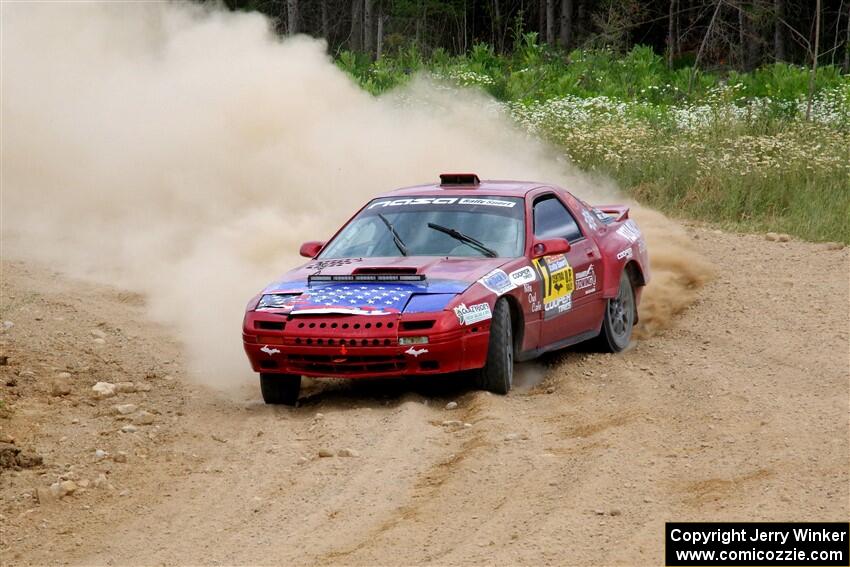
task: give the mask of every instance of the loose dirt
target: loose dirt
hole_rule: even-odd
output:
[[[43,456],[43,465],[0,471],[0,556],[5,564],[324,564],[369,565],[662,564],[665,520],[848,520],[848,409],[850,373],[850,253],[820,244],[766,241],[763,236],[727,234],[701,226],[687,227],[697,249],[715,264],[716,276],[671,326],[616,357],[571,349],[524,368],[523,375],[543,378],[504,397],[470,391],[466,384],[390,380],[309,382],[297,409],[264,406],[255,385],[229,397],[195,384],[187,377],[178,336],[146,320],[142,296],[70,279],[33,264],[3,261],[1,319],[12,323],[2,334],[0,440]],[[92,395],[95,382],[133,382],[129,390],[98,401]],[[78,488],[62,498],[51,496],[50,484],[70,479]],[[135,404],[125,416],[112,410],[116,404]]]

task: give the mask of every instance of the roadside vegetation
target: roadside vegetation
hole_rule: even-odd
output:
[[[748,72],[702,72],[687,64],[672,68],[649,47],[637,46],[621,57],[606,49],[564,52],[539,44],[534,32],[517,36],[513,54],[499,55],[487,44],[477,44],[465,55],[451,55],[438,48],[426,58],[412,47],[376,60],[344,50],[337,58],[337,63],[365,89],[377,95],[407,82],[415,73],[427,73],[439,82],[486,91],[524,128],[556,145],[581,169],[612,178],[635,199],[671,214],[710,221],[732,229],[786,232],[807,240],[850,242],[850,77],[833,66],[821,66],[816,75],[811,110],[806,119],[810,69],[780,62]]]

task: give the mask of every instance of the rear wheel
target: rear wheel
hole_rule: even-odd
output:
[[[477,384],[480,389],[503,395],[508,393],[512,385],[514,354],[510,310],[506,300],[501,299],[496,302],[493,312],[490,331],[487,360],[484,368],[478,371],[478,377]]]
[[[619,352],[626,348],[630,342],[635,319],[635,302],[633,285],[627,271],[623,270],[620,280],[617,297],[608,299],[603,320],[602,330],[599,337],[599,344],[602,349],[608,352]]]
[[[262,396],[266,404],[280,404],[294,406],[298,399],[301,382],[301,375],[260,373],[260,381]]]

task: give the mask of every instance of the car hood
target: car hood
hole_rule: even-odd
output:
[[[485,275],[508,262],[510,258],[404,257],[314,260],[283,275],[281,279],[267,286],[263,293],[294,294],[285,307],[293,313],[309,312],[315,314],[326,313],[378,314],[442,310],[454,295],[461,293]],[[312,276],[329,277],[340,276],[377,275],[420,275],[425,277],[419,281],[307,281]]]

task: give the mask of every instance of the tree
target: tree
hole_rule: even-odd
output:
[[[555,43],[555,0],[546,0],[546,42],[550,44],[550,45]]]
[[[297,34],[299,30],[298,23],[298,14],[299,16],[298,7],[298,0],[287,0],[287,34],[292,35]]]
[[[678,3],[677,0],[670,0],[669,3],[668,24],[667,45],[668,67],[672,69],[674,56],[676,51],[675,47],[676,41],[676,28],[675,24],[677,13],[677,7]]]
[[[560,25],[560,31],[559,42],[561,47],[565,49],[569,49],[572,41],[573,5],[573,0],[561,0]]]
[[[362,47],[362,27],[361,16],[362,0],[352,0],[351,5],[351,26],[349,38],[349,48],[353,51],[360,51]]]
[[[363,40],[363,51],[371,56],[373,53],[373,23],[372,19],[373,13],[373,0],[364,0]]]
[[[774,37],[774,56],[777,61],[786,61],[786,30],[785,15],[786,11],[785,0],[774,0],[774,16],[775,20]]]

